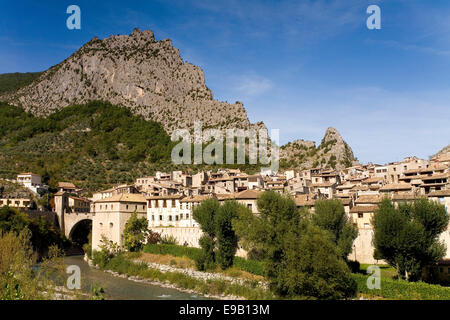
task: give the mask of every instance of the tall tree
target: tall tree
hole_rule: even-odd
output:
[[[220,207],[216,217],[217,252],[217,261],[220,265],[222,269],[227,269],[233,265],[233,259],[236,253],[238,246],[238,239],[232,226],[232,220],[238,216],[240,211],[247,211],[248,209],[244,206],[233,200],[228,200]]]
[[[308,214],[301,215],[292,199],[271,191],[263,193],[258,200],[258,216],[246,213],[241,214],[233,223],[236,232],[246,249],[256,248],[262,253],[265,275],[269,282],[269,288],[278,295],[290,297],[305,296],[320,298],[342,298],[354,295],[355,284],[350,276],[350,272],[341,256],[331,233],[313,225]]]
[[[321,228],[330,232],[333,240],[337,246],[339,254],[346,261],[348,256],[351,253],[354,240],[355,240],[358,234],[358,230],[347,217],[344,207],[339,200],[319,200],[315,202],[315,212],[311,215],[313,223]]]
[[[374,237],[373,242],[375,246],[377,256],[385,260],[392,266],[396,268],[399,276],[408,280],[413,281],[421,279],[422,269],[427,266],[432,265],[444,257],[446,249],[445,244],[439,241],[439,236],[445,229],[450,221],[444,206],[436,202],[425,199],[420,199],[415,201],[411,204],[401,204],[396,208],[394,204],[388,199],[384,199],[380,205],[378,211],[375,213],[373,221],[374,229]]]
[[[215,199],[207,199],[193,209],[193,217],[196,222],[199,223],[200,227],[204,234],[202,236],[199,240],[199,244],[202,249],[202,253],[197,257],[196,262],[197,269],[202,270],[210,269],[214,266],[215,260],[215,251],[214,253],[215,243],[216,229],[215,218],[218,211],[220,207],[220,203]]]
[[[199,223],[204,234],[200,239],[199,243],[202,249],[202,254],[196,259],[197,269],[202,270],[212,268],[217,261],[223,270],[232,266],[234,257],[238,246],[238,239],[233,228],[232,221],[243,212],[250,212],[246,207],[233,200],[226,200],[222,206],[216,199],[209,199],[202,202],[199,206],[194,209],[194,219]]]
[[[134,211],[131,216],[126,223],[123,234],[124,238],[124,244],[125,248],[131,252],[139,251],[142,247],[148,235],[148,221],[146,217],[138,218],[136,210]]]

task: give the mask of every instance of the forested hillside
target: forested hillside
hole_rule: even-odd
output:
[[[30,84],[34,80],[40,76],[43,72],[36,72],[34,73],[12,73],[0,74],[0,94],[1,94],[13,91]]]
[[[170,158],[172,148],[175,144],[159,123],[145,120],[141,116],[135,115],[127,108],[115,106],[105,102],[94,101],[87,104],[67,107],[45,118],[37,117],[25,112],[20,108],[0,102],[0,178],[14,178],[18,172],[31,171],[41,175],[45,183],[55,187],[58,181],[72,181],[78,186],[93,191],[116,184],[133,182],[139,176],[153,174],[156,170],[165,171],[176,169],[197,171],[212,168],[208,166],[174,166]],[[227,167],[240,168],[249,172],[255,172],[259,168],[254,165],[232,165]]]
[[[4,103],[0,104],[0,177],[13,178],[18,172],[31,171],[41,174],[46,182],[53,186],[59,181],[66,180],[73,181],[81,187],[85,187],[92,190],[115,183],[130,182],[138,175],[151,172],[156,166],[160,169],[164,169],[164,164],[170,163],[171,139],[159,124],[131,114],[130,110],[102,102],[92,102],[88,104],[68,107],[46,118],[38,118],[26,113],[21,109]]]

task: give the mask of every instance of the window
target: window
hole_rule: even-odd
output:
[[[169,221],[172,221],[172,216],[170,215],[169,217]]]
[[[176,205],[176,202],[173,198],[172,203],[171,207],[172,205],[173,209]]]
[[[109,224],[110,228],[114,227],[113,226],[113,223],[111,221]]]
[[[155,208],[158,208],[159,207],[159,203],[158,200],[155,200]]]
[[[167,206],[167,201],[165,200],[163,200],[163,208],[166,208]]]
[[[250,210],[252,210],[252,204],[247,204],[247,208]]]
[[[151,201],[152,200],[148,201],[148,207],[151,208],[152,206],[151,205]]]
[[[177,214],[175,217],[176,222],[177,221],[179,221],[179,218]]]
[[[162,215],[159,215],[159,220],[162,221],[163,219]]]
[[[180,220],[184,219],[183,218],[183,214],[180,214]]]
[[[358,218],[363,218],[363,213],[358,213]]]
[[[154,215],[152,215],[152,221],[156,220],[154,219]]]
[[[128,210],[129,206],[127,204],[126,206],[126,210]]]
[[[189,219],[189,214],[186,214],[186,219]]]

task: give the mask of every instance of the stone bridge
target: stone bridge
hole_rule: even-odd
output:
[[[94,214],[90,212],[74,212],[69,208],[68,203],[68,194],[63,192],[59,192],[55,194],[55,209],[58,223],[59,227],[68,239],[73,239],[74,234],[81,228],[86,229],[86,227],[91,228]]]

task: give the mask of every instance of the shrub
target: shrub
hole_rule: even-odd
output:
[[[162,244],[173,245],[177,245],[177,241],[175,237],[171,235],[163,235],[161,238],[160,243]]]

